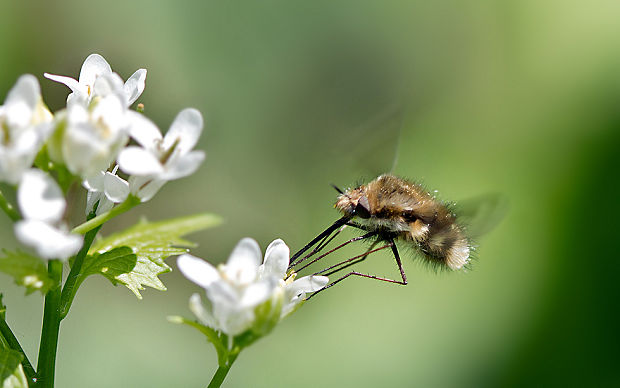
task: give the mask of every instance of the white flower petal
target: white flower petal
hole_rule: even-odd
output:
[[[130,124],[129,134],[135,141],[143,147],[149,150],[156,150],[158,145],[162,139],[161,133],[158,127],[151,121],[142,114],[132,111],[127,112],[127,113]]]
[[[102,75],[109,74],[112,72],[111,68],[107,61],[99,54],[90,54],[85,60],[80,71],[79,82],[81,84],[87,85],[94,86],[96,78]]]
[[[66,118],[67,122],[72,125],[76,125],[80,123],[87,123],[89,119],[89,113],[86,107],[83,103],[79,101],[79,98],[75,98],[67,102]]]
[[[286,274],[290,259],[290,251],[288,246],[280,239],[276,239],[266,248],[264,263],[261,267],[261,273],[262,277],[268,276],[272,276],[278,279],[283,279]]]
[[[162,145],[164,149],[169,149],[174,143],[178,141],[177,147],[182,155],[183,154],[190,151],[196,144],[201,134],[203,126],[203,119],[201,114],[198,110],[191,108],[187,108],[180,112],[176,117],[164,138]]]
[[[130,191],[128,182],[116,175],[107,171],[104,175],[104,180],[105,194],[108,199],[113,202],[118,203],[123,202],[127,197]]]
[[[110,200],[104,195],[102,195],[99,201],[96,211],[96,215],[99,215],[111,210],[114,205],[114,202]]]
[[[179,269],[183,274],[187,278],[198,285],[206,289],[208,287],[215,281],[220,280],[220,275],[216,268],[207,262],[189,254],[183,254],[178,257],[177,261],[177,265]]]
[[[125,82],[124,87],[124,92],[127,99],[127,105],[129,106],[133,104],[139,97],[145,89],[145,81],[147,73],[147,69],[139,69]]]
[[[223,271],[226,278],[230,281],[237,284],[242,285],[251,283],[256,279],[259,266],[261,262],[261,253],[260,248],[257,242],[250,238],[243,238],[236,246],[230,256]]]
[[[215,318],[209,310],[205,308],[202,302],[199,294],[195,293],[190,298],[189,308],[202,324],[215,329],[219,329]]]
[[[118,163],[122,171],[131,175],[153,175],[163,173],[163,167],[157,158],[152,153],[145,149],[137,146],[129,146],[121,151],[118,157]]]
[[[90,123],[81,123],[83,124],[73,125],[65,129],[65,134],[62,145],[62,152],[67,167],[72,173],[84,176],[90,176],[99,171],[106,170],[109,166],[114,157],[108,142],[96,141],[93,135],[94,130]]]
[[[155,179],[151,176],[131,176],[129,179],[130,192],[136,196],[141,199],[142,202],[146,202],[152,198],[167,181]]]
[[[67,233],[50,225],[45,222],[36,220],[24,220],[15,223],[15,233],[18,240],[23,243],[33,248],[41,258],[48,259],[59,259],[64,260],[75,254],[81,247],[83,238],[79,235]]]
[[[24,218],[27,219],[39,220],[53,223],[58,221],[62,218],[66,205],[61,189],[52,178],[41,170],[31,169],[24,173],[22,180],[19,186],[17,198],[19,207]]]
[[[290,302],[283,306],[281,314],[281,318],[285,317],[296,310],[298,306],[304,299],[302,296],[295,296]]]
[[[104,181],[105,171],[100,171],[96,173],[85,178],[82,183],[83,187],[90,191],[99,191],[104,192]]]
[[[73,78],[65,76],[55,75],[54,74],[44,73],[44,77],[56,82],[62,83],[71,89],[75,93],[84,95],[88,95],[88,90],[85,85],[81,85],[78,81]]]
[[[123,104],[123,96],[110,91],[110,94],[101,99],[95,106],[91,113],[90,121],[100,130],[97,133],[102,140],[114,141],[118,137],[120,132],[124,133],[127,132],[130,123],[126,114],[126,110]],[[122,82],[119,77],[119,82]]]
[[[214,306],[214,313],[216,308],[220,311],[230,311],[239,310],[239,305],[240,295],[237,289],[230,284],[225,279],[221,279],[211,283],[206,290],[208,298],[211,300]],[[215,313],[217,317],[221,316]]]
[[[252,308],[260,304],[269,299],[271,295],[275,289],[277,285],[277,279],[270,278],[253,283],[246,287],[239,301],[239,308]]]
[[[289,295],[293,295],[295,296],[304,293],[317,291],[326,286],[329,280],[327,276],[306,276],[296,280],[291,284],[286,287],[286,291]]]
[[[214,305],[214,314],[217,318],[222,331],[230,336],[235,336],[247,330],[251,325],[255,319],[255,314],[251,309],[229,310],[225,307]]]
[[[18,184],[21,180],[24,172],[30,169],[38,151],[41,146],[41,140],[38,134],[32,129],[27,129],[13,134],[12,138],[13,142],[7,146],[0,145],[0,181],[4,181],[13,184]]]
[[[205,159],[205,152],[200,150],[193,151],[169,161],[165,166],[165,172],[161,174],[160,178],[167,180],[173,180],[188,176],[194,173]]]
[[[40,88],[37,79],[32,75],[26,74],[19,77],[16,83],[7,95],[3,109],[7,124],[11,127],[24,127],[30,124],[38,102],[40,98]]]
[[[105,196],[103,191],[87,191],[87,203],[85,209],[85,214],[88,215],[95,210],[97,216],[109,210],[113,207],[114,203]],[[97,205],[96,209],[94,209],[95,205]]]
[[[99,76],[95,81],[93,87],[93,95],[100,96],[104,97],[112,95],[116,96],[119,100],[119,102],[124,108],[126,99],[124,91],[124,84],[121,78],[118,74],[114,73],[110,73]]]

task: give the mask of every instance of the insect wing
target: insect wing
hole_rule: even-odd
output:
[[[509,207],[508,199],[505,195],[497,193],[489,193],[463,200],[457,203],[455,207],[455,212],[459,221],[466,229],[468,237],[477,238],[489,232],[497,226],[507,214]]]
[[[341,185],[350,185],[354,183],[350,179],[359,179],[365,182],[370,180],[383,173],[392,171],[395,164],[403,117],[402,108],[398,105],[389,105],[357,124],[338,132],[334,133],[330,139],[332,143],[326,156],[335,167],[326,172],[326,178],[329,182]]]

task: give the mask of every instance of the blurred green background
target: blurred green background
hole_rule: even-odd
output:
[[[225,218],[223,226],[190,236],[201,244],[193,253],[214,262],[225,261],[234,244],[245,235],[256,238],[263,248],[273,239],[281,237],[295,250],[336,219],[332,182],[344,188],[391,166],[390,144],[398,144],[397,173],[423,182],[446,199],[454,200],[497,191],[510,198],[510,210],[501,224],[480,240],[474,269],[466,273],[434,274],[404,253],[409,286],[401,287],[360,279],[349,280],[313,300],[240,356],[225,383],[231,387],[387,386],[391,387],[618,386],[618,255],[616,247],[619,191],[617,164],[620,136],[620,1],[532,1],[191,1],[23,2],[5,0],[0,3],[0,99],[22,73],[33,73],[40,79],[45,100],[53,111],[62,108],[68,90],[41,77],[43,72],[76,76],[88,53],[101,53],[124,79],[141,67],[148,68],[147,87],[141,99],[149,116],[165,130],[179,110],[190,105],[203,111],[207,125],[199,146],[208,152],[207,161],[195,176],[167,184],[153,200],[105,226],[104,235],[133,223],[143,215],[156,220],[208,210]],[[190,315],[187,298],[199,289],[181,276],[170,258],[174,272],[161,276],[169,291],[146,290],[140,302],[124,287],[112,287],[105,279],[92,278],[81,288],[68,318],[62,323],[57,366],[57,387],[201,387],[207,384],[216,366],[216,354],[197,332],[166,322],[166,315]],[[7,276],[0,274],[0,287],[8,307],[8,320],[31,358],[36,359],[43,298],[36,294],[25,297]],[[369,259],[364,271],[396,276],[393,262],[386,256]],[[7,217],[0,217],[0,246],[14,247],[12,229]],[[387,118],[394,109],[404,112],[399,140],[396,124]]]

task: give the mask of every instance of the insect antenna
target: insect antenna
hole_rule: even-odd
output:
[[[344,192],[338,187],[334,184],[332,182],[331,186],[339,193],[343,195],[344,195]]]

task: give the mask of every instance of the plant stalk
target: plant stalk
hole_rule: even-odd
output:
[[[58,260],[50,260],[48,263],[48,272],[51,278],[56,282],[56,286],[49,290],[45,297],[44,312],[37,368],[38,380],[37,386],[45,388],[53,388],[54,384],[55,364],[59,334],[60,320],[61,285],[62,279],[63,263]]]
[[[141,201],[137,196],[129,195],[125,201],[112,209],[89,220],[75,227],[71,232],[79,234],[84,234],[93,229],[101,225],[111,219],[129,210],[139,204]]]
[[[233,352],[229,354],[227,361],[224,365],[220,365],[211,380],[207,388],[219,388],[222,384],[229,371],[240,352]]]
[[[86,233],[82,247],[76,256],[64,286],[62,289],[60,307],[60,320],[64,319],[68,313],[81,282],[79,281],[81,269],[85,258],[92,244],[96,235],[102,226],[101,224]]]

